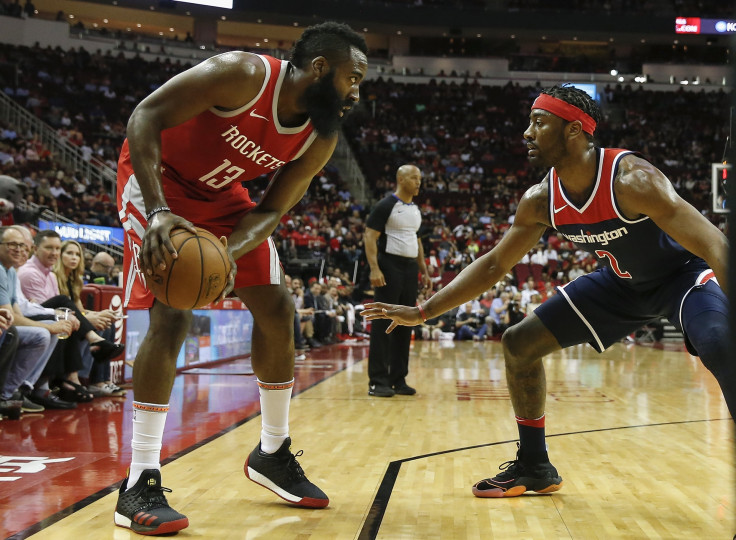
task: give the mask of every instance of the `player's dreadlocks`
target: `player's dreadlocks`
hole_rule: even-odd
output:
[[[585,92],[572,86],[566,85],[557,85],[540,92],[546,94],[566,102],[580,109],[587,114],[599,125],[602,118],[602,112],[598,104]],[[586,133],[586,135],[591,142],[593,140],[593,136]]]

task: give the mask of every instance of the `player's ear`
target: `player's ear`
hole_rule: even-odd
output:
[[[566,127],[569,138],[573,138],[579,136],[583,134],[582,124],[578,119],[569,123]]]
[[[314,75],[318,79],[325,75],[330,69],[328,60],[323,56],[318,56],[312,60],[312,67]]]

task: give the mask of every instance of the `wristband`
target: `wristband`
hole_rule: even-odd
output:
[[[149,221],[153,218],[155,214],[162,212],[171,212],[170,208],[166,206],[162,206],[155,208],[146,214],[146,220]]]
[[[417,307],[419,311],[421,317],[424,323],[425,322],[427,321],[427,317],[422,305],[418,304]]]

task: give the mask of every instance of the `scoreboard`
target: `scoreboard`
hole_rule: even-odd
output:
[[[710,34],[714,35],[727,34],[736,34],[736,20],[720,19],[711,19],[695,17],[677,17],[675,20],[675,32],[678,34]]]

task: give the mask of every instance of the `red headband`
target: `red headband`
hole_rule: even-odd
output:
[[[549,112],[567,121],[580,121],[584,132],[593,135],[596,128],[596,123],[594,119],[586,113],[577,107],[562,100],[546,94],[540,94],[533,103],[532,109],[541,109]]]

